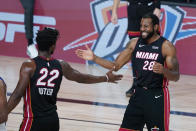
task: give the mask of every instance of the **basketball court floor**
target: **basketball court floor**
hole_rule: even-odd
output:
[[[131,68],[126,68],[116,72],[124,75],[123,79],[116,84],[110,83],[88,84],[80,84],[75,82],[69,81],[64,78],[62,82],[60,91],[59,91],[57,104],[58,108],[58,112],[60,120],[60,131],[118,131],[124,114],[125,109],[129,99],[125,96],[125,92],[131,87],[132,79]],[[171,105],[170,126],[170,131],[195,131],[196,129],[196,76],[181,75],[179,82],[170,82],[169,88],[170,92]],[[16,86],[19,76],[19,70],[21,65],[23,61],[27,60],[27,58],[10,57],[6,56],[0,56],[0,76],[4,78],[8,88],[8,98],[13,91]],[[23,106],[23,101],[21,98],[21,101],[17,107],[9,114],[7,124],[7,131],[18,131],[20,124],[22,120]],[[98,66],[88,66],[81,64],[70,63],[72,67],[73,67],[81,72],[86,73],[97,75],[103,75],[108,71]]]

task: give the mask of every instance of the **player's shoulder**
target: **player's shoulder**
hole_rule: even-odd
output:
[[[176,49],[174,45],[168,40],[165,40],[162,45],[162,52],[163,56],[167,56],[172,54],[173,56],[176,52]]]
[[[162,45],[162,48],[165,49],[175,49],[175,47],[169,40],[165,39]]]
[[[36,68],[36,64],[34,60],[32,59],[28,59],[24,61],[21,66],[21,69],[30,69],[35,70]]]
[[[137,43],[137,42],[139,39],[139,37],[135,37],[137,38],[133,38],[129,41],[132,43]]]
[[[126,48],[133,49],[134,49],[139,39],[137,36],[136,38],[132,38],[128,43],[126,47]]]
[[[61,59],[56,59],[60,64],[63,64],[68,63],[63,60]]]
[[[24,65],[31,65],[35,64],[35,61],[32,59],[28,59],[24,61],[23,64]]]
[[[70,65],[65,61],[61,59],[57,59],[61,65],[62,67],[66,67]]]

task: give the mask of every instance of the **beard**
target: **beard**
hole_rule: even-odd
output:
[[[144,32],[140,32],[141,36],[141,38],[145,41],[146,41],[151,38],[154,34],[154,28],[153,31],[149,32],[145,32],[144,30]],[[144,33],[147,33],[146,36],[141,35]]]

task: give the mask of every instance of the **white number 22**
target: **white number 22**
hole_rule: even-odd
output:
[[[46,86],[47,85],[49,87],[54,87],[55,85],[56,84],[52,83],[52,81],[59,77],[59,71],[55,69],[49,72],[47,68],[42,68],[40,71],[41,77],[37,80],[37,84],[35,85],[40,86]],[[44,80],[49,74],[51,76],[46,83]]]

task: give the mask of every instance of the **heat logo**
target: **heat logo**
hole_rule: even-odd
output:
[[[24,15],[22,14],[14,13],[0,12],[0,41],[4,41],[3,40],[8,43],[14,43],[15,33],[21,32],[19,33],[25,33],[24,22]],[[36,37],[36,34],[39,29],[40,31],[40,27],[41,25],[50,26],[55,26],[56,24],[56,19],[54,17],[44,16],[40,16],[34,15],[34,21],[33,23],[35,24],[33,28],[34,32],[34,37]]]
[[[118,24],[114,25],[112,24],[110,20],[112,11],[113,0],[96,0],[90,3],[91,11],[92,18],[95,30],[95,31],[80,38],[66,45],[63,49],[64,51],[68,50],[88,44],[96,55],[103,58],[110,60],[114,60],[117,56],[119,52],[120,52],[124,49],[126,45],[129,40],[127,33],[127,18],[126,14],[127,6],[126,1],[122,1],[119,7],[118,16]],[[182,8],[177,6],[173,6],[163,5],[161,7],[162,16],[161,14],[161,30],[162,36],[163,36],[169,40],[175,45],[176,41],[196,35],[196,27],[190,28],[185,28],[186,25],[196,24],[196,17],[188,16],[186,11]]]

